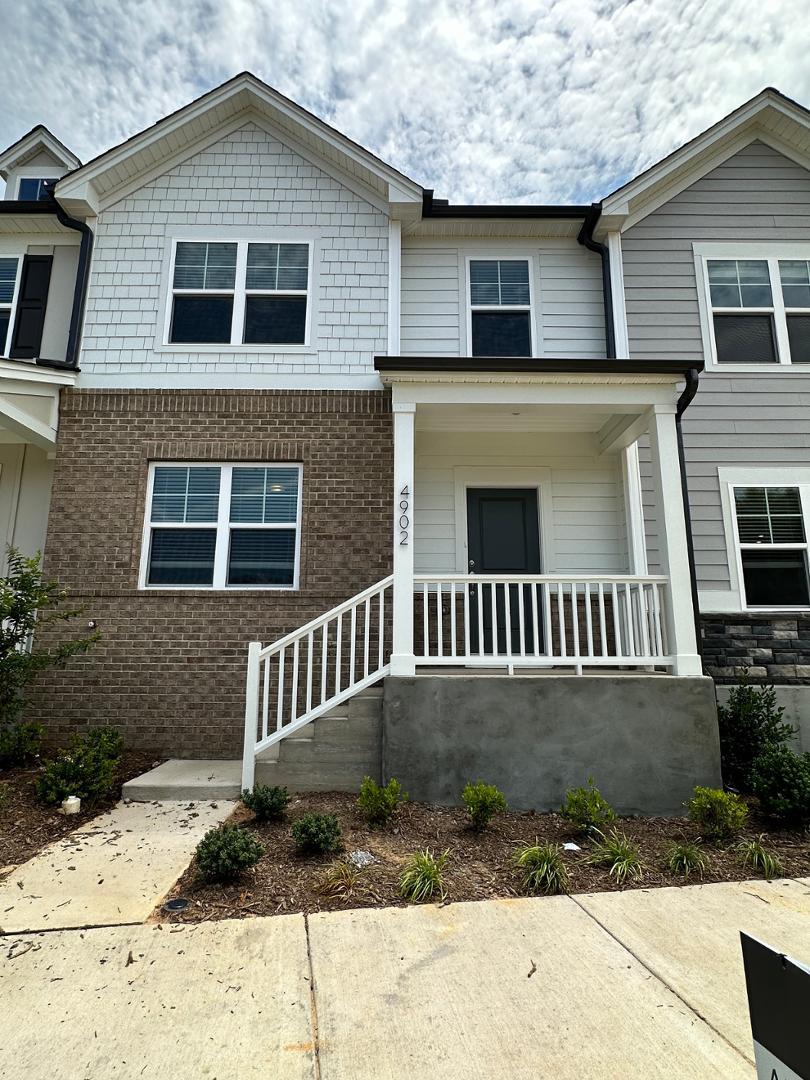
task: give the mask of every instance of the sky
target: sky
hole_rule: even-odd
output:
[[[1,0],[4,80],[0,98],[0,146],[7,146],[37,123],[43,123],[85,162],[246,68],[437,194],[457,202],[588,202],[602,197],[769,85],[810,106],[810,25],[804,0],[339,0]]]

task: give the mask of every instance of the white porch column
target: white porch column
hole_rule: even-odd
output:
[[[656,512],[662,570],[669,578],[669,601],[666,606],[669,649],[674,658],[673,674],[678,675],[702,675],[702,664],[697,650],[686,527],[684,512],[674,407],[655,406],[650,415],[649,432],[653,463],[653,476],[656,494]]]
[[[631,573],[638,575],[646,575],[648,571],[639,461],[638,443],[635,442],[622,450],[622,472],[629,561]]]
[[[414,456],[415,404],[411,402],[393,403],[394,428],[393,555],[393,585],[392,589],[393,619],[391,675],[412,676],[415,672],[413,638],[414,582],[413,529]]]

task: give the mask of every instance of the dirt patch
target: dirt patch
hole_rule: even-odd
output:
[[[67,817],[58,812],[57,808],[42,805],[36,798],[35,783],[43,770],[43,763],[0,771],[0,877],[5,869],[23,863],[52,842],[61,838],[113,806],[120,798],[123,783],[143,773],[157,763],[153,755],[130,751],[123,754],[116,776],[116,784],[110,796],[91,805],[83,805],[80,814]]]
[[[317,793],[295,796],[283,823],[261,824],[241,805],[231,817],[252,831],[266,848],[262,860],[235,883],[227,885],[200,883],[193,862],[169,895],[190,900],[186,910],[168,915],[160,911],[161,921],[190,922],[214,919],[406,904],[399,894],[399,878],[408,856],[419,849],[450,850],[445,879],[449,902],[523,895],[511,863],[516,844],[527,841],[576,842],[582,850],[563,853],[571,877],[570,892],[613,891],[619,888],[605,869],[588,864],[590,841],[577,835],[569,823],[554,813],[506,813],[498,816],[482,834],[470,831],[464,810],[411,803],[400,808],[392,824],[384,829],[369,829],[357,811],[353,794]],[[307,811],[336,813],[343,829],[344,855],[359,850],[371,852],[376,861],[363,871],[356,889],[349,897],[329,897],[319,891],[329,859],[297,855],[290,836],[290,822]],[[638,844],[644,868],[644,878],[623,888],[646,888],[685,884],[683,877],[672,875],[664,866],[669,842],[697,838],[699,830],[684,818],[656,819],[624,818],[615,823]],[[793,877],[810,875],[810,837],[795,832],[769,831],[765,841],[768,849],[780,858],[783,876]],[[735,845],[703,844],[710,866],[701,879],[690,878],[688,883],[743,880],[757,875],[742,867]],[[767,824],[753,808],[745,838],[767,831]]]

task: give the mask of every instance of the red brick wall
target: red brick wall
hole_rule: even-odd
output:
[[[383,391],[127,391],[63,390],[59,437],[45,557],[46,567],[86,609],[83,620],[96,620],[104,637],[88,656],[42,678],[33,695],[28,714],[46,723],[51,737],[60,742],[90,724],[113,723],[121,728],[128,745],[176,756],[238,756],[241,752],[246,645],[252,639],[269,643],[391,572],[392,429],[389,396]],[[303,463],[301,574],[298,591],[160,592],[137,590],[148,464],[154,460],[290,461]]]

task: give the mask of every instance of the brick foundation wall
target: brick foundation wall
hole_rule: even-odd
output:
[[[745,668],[753,681],[786,685],[795,684],[810,684],[810,615],[768,617],[763,615],[740,614],[706,616],[701,617],[704,666],[706,672],[719,684],[737,683]]]
[[[220,757],[241,755],[246,647],[250,639],[270,643],[391,572],[392,428],[389,397],[385,391],[121,391],[67,390],[62,393],[59,436],[44,566],[86,610],[81,621],[96,620],[104,638],[88,655],[41,679],[32,696],[28,715],[45,723],[52,738],[60,743],[90,724],[115,723],[129,746],[175,756]],[[300,588],[296,592],[235,590],[211,592],[137,590],[148,466],[153,460],[302,462],[303,472]]]

